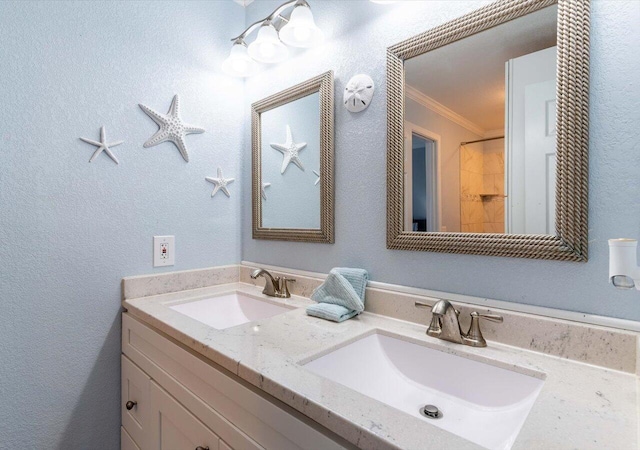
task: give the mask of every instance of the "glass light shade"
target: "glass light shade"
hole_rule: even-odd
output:
[[[247,47],[241,43],[235,43],[232,47],[229,57],[224,61],[222,66],[224,71],[231,76],[242,77],[247,77],[252,75],[258,70],[258,64],[248,55]]]
[[[324,34],[316,25],[310,8],[304,5],[299,5],[294,8],[288,23],[280,30],[280,37],[282,41],[288,45],[295,47],[306,48],[312,47],[322,42],[324,38]]]
[[[270,64],[280,62],[284,60],[288,57],[289,51],[285,45],[281,42],[277,32],[273,25],[269,24],[260,26],[256,40],[249,45],[248,52],[251,57],[257,61]]]

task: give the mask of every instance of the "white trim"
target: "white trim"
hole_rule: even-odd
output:
[[[440,103],[409,85],[405,85],[405,96],[419,103],[434,112],[478,135],[483,136],[485,132],[484,128],[467,119]]]
[[[640,332],[640,322],[629,320],[588,314],[570,311],[491,299],[445,292],[386,283],[373,281],[369,281],[367,286],[373,288],[395,292],[423,296],[440,299],[445,299],[458,302],[522,313],[530,314],[588,324],[631,331]],[[325,279],[327,274],[264,264],[246,261],[240,263],[245,266],[259,267],[278,272],[283,272],[311,278]]]
[[[505,127],[504,178],[504,186],[506,197],[504,204],[505,222],[505,234],[512,234],[514,229],[512,208],[513,190],[511,181],[513,174],[512,154],[513,150],[513,125],[512,121],[513,111],[513,67],[512,60],[508,60],[505,64]]]

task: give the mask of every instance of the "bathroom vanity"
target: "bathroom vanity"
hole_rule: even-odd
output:
[[[297,274],[290,299],[277,299],[261,294],[263,281],[249,278],[251,267],[236,266],[124,279],[122,342],[122,449],[299,449],[368,448],[372,449],[467,448],[515,449],[548,448],[600,448],[635,449],[638,445],[638,379],[636,375],[637,333],[500,310],[491,310],[506,317],[504,323],[486,326],[487,348],[476,348],[438,340],[425,334],[430,312],[414,308],[415,300],[433,304],[435,299],[390,289],[367,288],[367,311],[354,319],[338,324],[307,316],[303,308],[312,302],[306,297],[322,280]],[[436,407],[435,418],[420,414],[427,402]],[[479,308],[457,303],[461,318]]]

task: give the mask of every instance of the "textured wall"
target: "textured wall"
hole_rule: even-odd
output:
[[[204,267],[238,262],[240,254],[239,209],[241,187],[238,151],[246,111],[242,110],[242,82],[217,75],[219,66],[229,49],[227,39],[243,27],[243,9],[231,2],[27,2],[0,2],[0,78],[3,96],[0,111],[0,240],[2,244],[0,279],[0,448],[119,449],[120,399],[120,279],[126,275]],[[145,150],[142,145],[158,128],[137,106],[139,102],[165,114],[175,93],[181,94],[182,116],[188,123],[205,127],[208,133],[186,137],[192,161],[187,165],[170,142]],[[152,269],[152,235],[175,234],[178,248],[175,268]],[[103,154],[92,164],[87,163],[95,148],[77,139],[81,136],[97,140],[100,126],[105,124],[108,139],[127,141],[113,150],[121,162],[118,167]],[[230,185],[231,200],[220,194],[211,200],[212,185],[203,178],[214,175],[217,165],[239,180]]]
[[[639,293],[617,291],[607,284],[608,262],[607,239],[620,236],[639,237],[640,227],[640,78],[640,39],[635,31],[640,20],[640,1],[592,0],[592,43],[590,157],[590,259],[587,264],[387,250],[385,246],[386,220],[386,162],[385,49],[389,45],[461,15],[487,2],[467,1],[412,1],[381,5],[365,1],[311,1],[317,22],[328,34],[326,43],[320,48],[297,53],[296,57],[249,80],[245,85],[247,103],[251,102],[330,69],[335,70],[338,98],[351,75],[369,73],[376,83],[377,91],[370,108],[361,114],[350,114],[337,101],[336,110],[336,241],[334,245],[260,241],[251,239],[250,192],[245,190],[243,201],[243,259],[327,273],[332,266],[359,266],[369,269],[374,280],[597,314],[640,320]],[[247,7],[247,23],[268,14],[278,1],[259,1]],[[250,130],[246,126],[244,145],[244,177],[249,180]]]

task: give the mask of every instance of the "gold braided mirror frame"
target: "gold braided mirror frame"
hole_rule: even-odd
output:
[[[334,85],[334,75],[332,70],[287,89],[252,104],[252,235],[254,239],[280,240],[301,242],[334,243]],[[260,118],[263,113],[316,92],[319,92],[320,125],[320,229],[278,228],[262,228],[261,173],[261,125]]]
[[[388,115],[387,124],[387,248],[391,249],[455,253],[586,262],[588,257],[588,153],[589,49],[590,7],[589,0],[501,0],[390,47],[387,51],[387,77],[388,81],[387,100]],[[404,74],[404,61],[413,57],[554,4],[558,4],[557,81],[557,124],[556,235],[486,234],[431,232],[408,232],[403,230]]]

